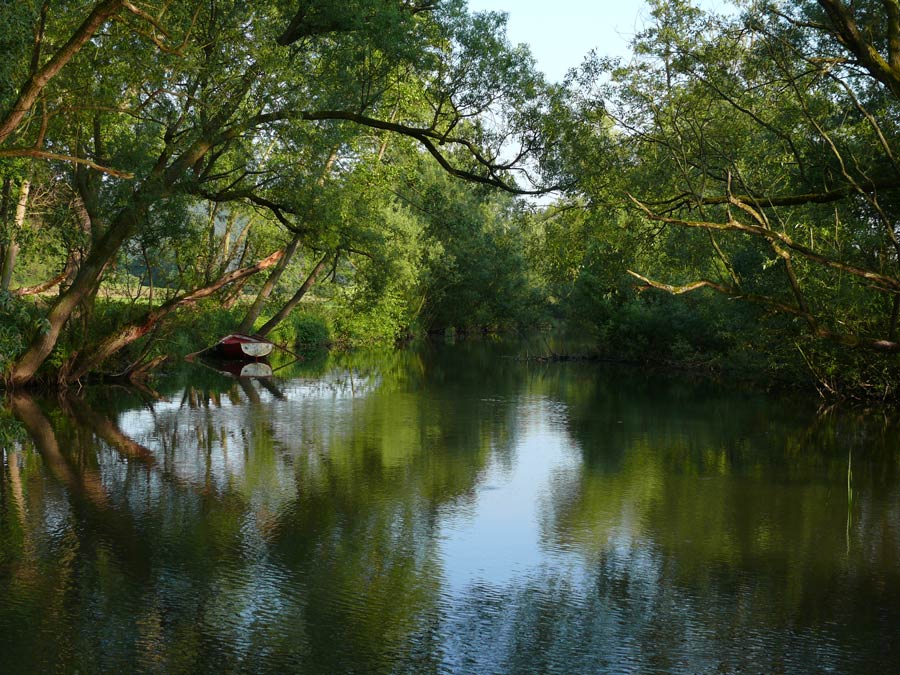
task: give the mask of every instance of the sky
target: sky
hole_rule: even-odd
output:
[[[551,80],[560,81],[569,68],[579,65],[590,50],[595,48],[600,56],[628,56],[628,44],[636,32],[641,30],[649,14],[644,0],[467,0],[471,11],[505,11],[508,15],[508,34],[512,44],[529,43],[540,68]],[[720,9],[729,4],[726,0],[702,0],[697,4],[707,9]]]

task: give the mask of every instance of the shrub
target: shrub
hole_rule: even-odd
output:
[[[292,345],[302,351],[311,351],[328,346],[331,341],[331,332],[328,322],[324,316],[310,312],[295,312],[274,331],[269,337],[276,342]]]
[[[48,325],[46,320],[31,303],[7,292],[0,292],[0,375],[5,374],[15,360],[24,350],[30,336],[35,331],[47,330]]]

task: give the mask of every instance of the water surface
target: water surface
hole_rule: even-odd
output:
[[[338,358],[282,370],[269,380],[238,380],[197,365],[155,383],[156,391],[106,387],[55,400],[18,395],[5,402],[26,436],[3,442],[0,490],[0,672],[7,673],[775,673],[900,673],[900,444],[897,426],[882,416],[818,411],[808,403],[589,363],[537,363],[515,359],[519,347],[484,341]]]

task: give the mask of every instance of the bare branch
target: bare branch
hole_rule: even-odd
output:
[[[861,268],[832,259],[792,240],[788,235],[765,227],[745,224],[729,216],[725,222],[699,221],[692,221],[664,216],[655,213],[633,196],[628,195],[632,202],[651,220],[685,227],[712,230],[735,231],[747,233],[785,246],[803,257],[831,268],[836,269],[867,280],[882,292],[900,293],[900,279]],[[732,196],[732,203],[739,201]]]
[[[24,296],[40,294],[60,284],[67,277],[67,272],[65,269],[62,273],[46,281],[36,285],[28,287],[21,287],[10,291],[11,294],[17,296]]]
[[[888,339],[876,339],[834,332],[818,325],[814,317],[807,312],[765,296],[744,294],[736,289],[708,280],[701,280],[678,286],[663,283],[649,278],[631,270],[627,273],[645,283],[644,289],[654,288],[676,295],[692,292],[704,288],[710,288],[733,299],[747,301],[766,306],[778,312],[803,317],[811,328],[811,333],[815,338],[826,339],[853,348],[862,348],[885,353],[900,353],[900,342]]]
[[[499,166],[484,156],[474,143],[461,137],[448,137],[430,128],[414,127],[398,123],[386,121],[351,112],[335,110],[301,112],[301,118],[310,121],[343,120],[370,127],[394,132],[414,139],[424,146],[428,151],[448,173],[462,179],[495,187],[514,194],[531,195],[538,195],[560,190],[564,186],[556,185],[535,190],[524,190],[510,184],[502,179],[496,172],[508,167]],[[437,146],[446,143],[460,145],[468,150],[478,163],[487,168],[488,176],[477,174],[454,167]]]
[[[82,158],[65,155],[60,155],[31,148],[10,148],[8,149],[0,149],[0,157],[26,157],[67,162],[86,166],[97,171],[116,177],[126,179],[132,179],[134,174],[102,166],[92,161]]]

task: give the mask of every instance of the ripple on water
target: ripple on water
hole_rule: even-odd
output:
[[[230,381],[193,408],[180,397],[120,415],[119,426],[153,451],[155,461],[133,464],[90,432],[71,434],[79,422],[54,411],[55,432],[78,446],[64,452],[67,470],[55,474],[39,460],[19,464],[22,499],[14,503],[10,474],[0,475],[0,669],[22,662],[33,672],[511,674],[560,674],[897,673],[900,615],[900,493],[896,446],[853,453],[853,504],[847,506],[847,448],[832,448],[826,421],[799,423],[774,405],[680,390],[677,397],[586,367],[535,369],[489,358],[472,361],[469,352],[442,365],[436,355],[424,356],[414,372],[360,378],[358,370],[343,368],[332,377],[284,382],[284,400],[259,390],[257,397]]]

